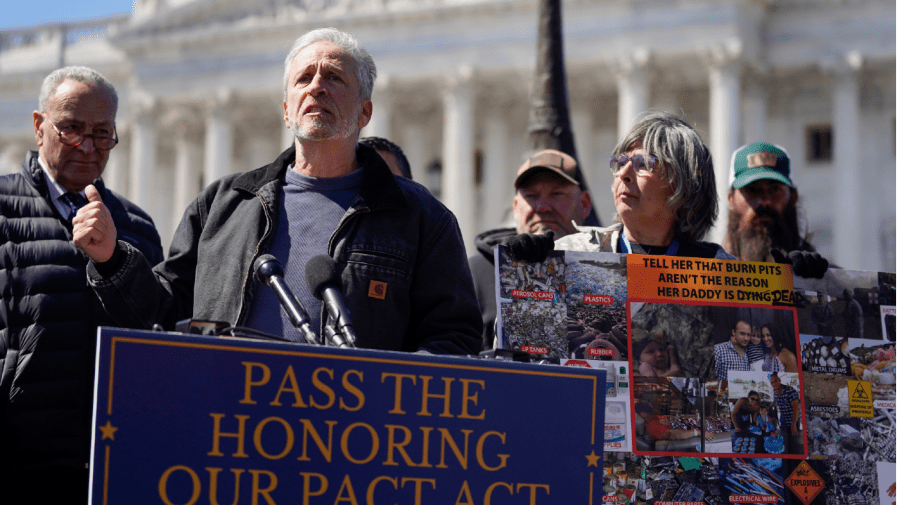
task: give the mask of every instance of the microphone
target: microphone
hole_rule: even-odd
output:
[[[306,265],[305,275],[307,284],[313,295],[323,302],[328,314],[335,324],[338,332],[342,334],[348,347],[355,347],[357,338],[354,332],[350,315],[344,303],[339,287],[340,283],[335,260],[327,255],[318,255],[311,258]]]
[[[265,254],[254,260],[253,268],[256,279],[267,285],[273,290],[281,305],[294,327],[298,329],[307,343],[314,345],[320,345],[317,335],[310,327],[310,318],[300,303],[289,288],[283,278],[283,269],[279,261],[273,255]]]
[[[330,341],[334,346],[338,347],[347,348],[352,347],[346,341],[343,337],[343,335],[339,333],[334,329],[332,324],[327,324],[324,328],[324,334],[328,341]]]

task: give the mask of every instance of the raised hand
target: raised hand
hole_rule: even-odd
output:
[[[802,251],[796,250],[785,254],[778,249],[771,249],[771,255],[776,263],[791,264],[793,268],[793,273],[801,277],[822,279],[829,267],[829,261],[816,252]]]
[[[97,189],[93,185],[89,185],[84,189],[89,203],[79,210],[73,220],[73,242],[77,248],[84,252],[89,258],[97,263],[104,263],[111,258],[115,249],[117,240],[117,231],[110,212],[103,202]]]

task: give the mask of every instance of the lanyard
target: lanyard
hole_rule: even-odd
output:
[[[629,240],[626,238],[624,229],[622,227],[620,236],[622,244],[622,248],[629,254],[647,254],[640,244],[631,244]],[[673,238],[664,255],[669,256],[676,256],[679,247],[679,243],[677,239]]]

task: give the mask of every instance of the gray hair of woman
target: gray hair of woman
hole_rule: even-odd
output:
[[[301,50],[317,42],[323,41],[332,43],[351,56],[357,64],[357,73],[360,89],[361,100],[370,100],[377,73],[376,66],[373,59],[364,47],[360,44],[356,38],[349,34],[333,28],[320,28],[308,32],[296,39],[285,60],[283,81],[284,101],[286,101],[289,69],[292,62]]]
[[[676,215],[675,236],[681,241],[692,242],[701,240],[714,223],[718,212],[718,201],[713,164],[710,151],[694,128],[679,116],[664,111],[652,111],[635,125],[614,149],[613,154],[620,155],[635,147],[642,147],[648,155],[657,157],[663,175],[669,183],[673,192],[667,203]]]

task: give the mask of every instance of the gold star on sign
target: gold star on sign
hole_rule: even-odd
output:
[[[590,455],[585,456],[588,461],[588,465],[586,466],[593,466],[598,467],[598,462],[601,457],[595,454],[594,450],[593,450]]]
[[[119,429],[111,425],[111,421],[107,421],[106,425],[99,428],[102,433],[102,436],[101,440],[105,440],[107,439],[114,440],[114,433]]]

